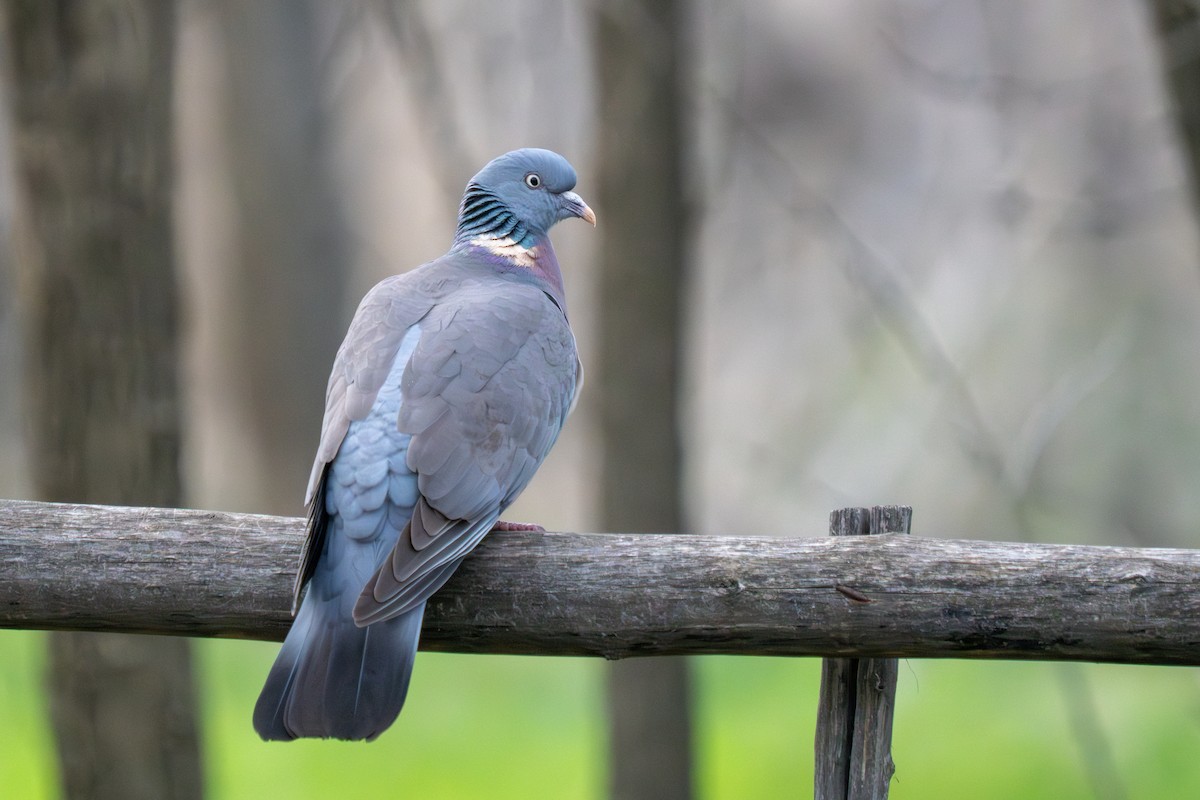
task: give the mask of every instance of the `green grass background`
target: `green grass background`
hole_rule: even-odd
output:
[[[213,798],[316,797],[533,798],[603,798],[606,763],[601,664],[600,660],[422,654],[418,660],[409,701],[398,723],[376,743],[366,745],[329,742],[261,743],[250,728],[249,712],[277,646],[265,643],[197,640],[208,795]],[[971,661],[903,661],[901,667],[893,750],[898,767],[892,798],[1089,798],[1095,795],[1063,695],[1064,682],[1085,686],[1093,698],[1097,718],[1129,798],[1200,798],[1200,678],[1192,669]],[[697,784],[701,799],[803,797],[811,795],[812,745],[820,663],[813,659],[705,657],[695,659]],[[57,798],[54,756],[42,689],[43,633],[5,631],[0,633],[0,783],[5,798]]]

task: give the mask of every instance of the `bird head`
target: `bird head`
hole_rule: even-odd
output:
[[[549,150],[526,148],[507,153],[491,161],[471,179],[467,186],[460,209],[456,241],[479,238],[510,239],[520,246],[529,247],[559,221],[577,217],[596,225],[595,214],[573,190],[576,183],[576,172],[565,158]]]

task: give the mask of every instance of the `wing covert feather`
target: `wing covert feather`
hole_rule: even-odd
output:
[[[333,460],[351,422],[367,416],[389,372],[406,333],[430,311],[447,288],[443,283],[429,280],[429,271],[439,262],[432,262],[413,271],[385,279],[375,286],[362,300],[352,320],[346,336],[337,353],[328,383],[321,436],[305,498],[306,506],[312,503],[319,478],[324,466]]]
[[[442,584],[426,579],[462,557],[485,536],[506,506],[523,490],[553,444],[572,405],[579,377],[574,338],[562,311],[541,290],[524,283],[492,282],[466,283],[421,320],[421,337],[402,380],[404,399],[398,422],[400,430],[412,436],[407,455],[408,465],[418,476],[420,501],[392,554],[368,584],[354,609],[359,625],[389,618],[427,598]]]
[[[293,614],[298,607],[301,592],[312,574],[321,551],[328,519],[322,499],[321,485],[329,464],[337,454],[351,423],[367,416],[397,356],[405,337],[454,285],[438,274],[439,259],[407,273],[390,277],[377,284],[361,301],[336,356],[327,387],[326,402],[320,440],[306,492],[305,504],[309,511],[307,528],[294,590]]]

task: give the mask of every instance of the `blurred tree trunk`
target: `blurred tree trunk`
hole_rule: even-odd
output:
[[[312,0],[222,0],[217,7],[227,51],[227,140],[231,153],[236,217],[234,277],[226,292],[227,321],[221,349],[249,426],[261,474],[254,476],[262,495],[258,511],[298,514],[320,431],[328,371],[349,319],[345,299],[351,260],[342,199],[335,185],[329,117],[324,108],[319,56],[318,18],[321,4]]]
[[[30,461],[37,493],[48,500],[167,506],[180,504],[180,409],[177,386],[177,325],[171,218],[171,102],[175,28],[173,5],[155,0],[10,0],[6,5],[14,72],[12,100],[18,178],[24,192],[18,276],[26,328],[27,405],[31,420]],[[65,795],[74,798],[200,798],[201,773],[188,640],[94,634],[51,635],[50,683],[53,726],[57,737]]]
[[[682,170],[680,71],[682,3],[641,0],[613,6],[597,4],[595,23],[601,119],[597,174],[601,240],[599,301],[601,325],[598,386],[603,443],[601,521],[608,530],[677,532],[683,528],[678,407],[686,215]],[[610,732],[610,795],[615,798],[688,798],[691,794],[689,687],[687,661],[674,658],[647,658],[612,664],[609,674]]]
[[[1160,50],[1168,88],[1173,100],[1190,173],[1193,205],[1200,208],[1200,3],[1195,0],[1153,0],[1152,10],[1161,42]]]

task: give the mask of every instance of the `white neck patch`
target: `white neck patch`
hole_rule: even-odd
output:
[[[535,265],[538,252],[537,247],[525,248],[510,237],[497,238],[485,235],[480,235],[469,240],[470,244],[481,248],[494,255],[504,258],[521,267],[531,268]]]

